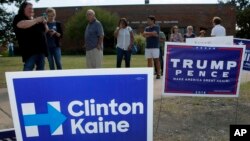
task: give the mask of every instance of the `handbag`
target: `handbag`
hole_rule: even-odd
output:
[[[134,44],[131,49],[133,55],[137,54],[138,50],[137,46]]]

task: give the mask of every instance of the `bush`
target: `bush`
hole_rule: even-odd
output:
[[[7,42],[6,42],[2,43],[2,45],[0,47],[0,55],[4,57],[7,57],[8,55],[8,53]]]
[[[8,57],[9,55],[9,54],[8,50],[5,50],[0,53],[3,57]]]
[[[85,29],[88,23],[88,22],[86,19],[86,13],[88,9],[92,9],[95,11],[97,19],[102,23],[104,30],[105,36],[105,40],[113,39],[114,38],[113,34],[119,20],[119,19],[118,15],[115,14],[107,11],[103,9],[96,7],[84,7],[82,9],[69,19],[69,20],[65,25],[65,38],[72,43],[79,44],[83,44],[84,34]]]
[[[142,34],[136,34],[134,37],[134,42],[136,46],[137,46],[139,50],[138,53],[140,54],[144,54],[146,45],[146,41],[145,36],[144,38]]]

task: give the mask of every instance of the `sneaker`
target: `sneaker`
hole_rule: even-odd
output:
[[[158,75],[157,74],[156,79],[160,79],[161,77],[162,76]]]

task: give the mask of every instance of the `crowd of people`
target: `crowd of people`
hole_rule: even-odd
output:
[[[23,71],[31,71],[35,68],[38,70],[45,70],[45,58],[47,57],[49,64],[50,70],[62,69],[61,56],[61,46],[60,41],[63,36],[63,30],[60,22],[56,21],[56,11],[52,8],[47,8],[45,13],[38,17],[34,18],[34,14],[33,5],[28,2],[21,3],[21,5],[17,15],[14,17],[13,26],[18,42],[19,46],[21,49],[22,57],[24,64]],[[144,29],[143,35],[146,39],[145,57],[147,60],[147,67],[155,67],[156,79],[160,79],[163,72],[163,60],[164,44],[167,40],[165,34],[160,30],[160,26],[156,22],[155,16],[151,15],[147,17],[147,22],[148,26]],[[86,64],[87,68],[101,68],[103,59],[103,48],[104,31],[101,22],[95,17],[95,10],[89,9],[86,14],[88,24],[85,30],[84,39],[84,46],[86,50]],[[134,43],[134,36],[133,29],[129,26],[126,18],[121,18],[118,23],[118,27],[114,30],[114,35],[117,40],[116,48],[117,50],[117,60],[116,67],[120,69],[123,60],[125,60],[125,67],[130,68],[131,54]],[[187,38],[204,37],[207,32],[201,29],[199,37],[195,35],[192,26],[187,26],[185,35],[182,35],[179,31],[178,26],[173,26],[171,30],[171,34],[168,41],[173,42],[185,42]],[[226,30],[221,24],[222,20],[218,17],[214,17],[213,21],[214,27],[211,32],[211,36],[226,36]]]

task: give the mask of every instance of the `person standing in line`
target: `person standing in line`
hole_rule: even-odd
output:
[[[200,33],[199,37],[205,37],[206,31],[205,30],[201,30]]]
[[[20,7],[18,13],[14,18],[13,23],[13,28],[17,38],[19,46],[21,50],[22,58],[24,65],[23,70],[26,71],[32,71],[35,67],[36,65],[36,70],[44,70],[45,68],[45,57],[48,56],[48,50],[46,38],[46,33],[48,30],[46,20],[44,16],[36,17],[38,18],[33,18],[34,13],[32,4],[28,2],[23,2]]]
[[[160,39],[159,38],[160,46],[160,61],[161,71],[161,75],[163,75],[164,63],[164,58],[163,60],[165,48],[166,37],[164,33],[165,32],[160,31],[159,37]]]
[[[160,55],[159,58],[161,69],[161,75],[163,75],[163,71],[164,67],[163,64],[164,66],[164,58],[163,60],[164,55],[164,51],[165,47],[166,37],[164,33],[165,32],[160,31],[159,36],[159,41],[160,49],[159,47],[160,51]],[[154,65],[155,67],[155,75],[157,71],[156,64]]]
[[[184,40],[185,42],[187,38],[195,38],[196,36],[193,32],[193,27],[191,26],[187,26],[187,32],[188,33],[184,34]]]
[[[60,70],[62,69],[61,56],[60,39],[61,39],[63,35],[61,23],[56,21],[55,19],[56,17],[56,13],[55,9],[51,8],[47,8],[46,11],[46,13],[48,17],[48,21],[47,23],[49,30],[46,35],[47,39],[48,46],[49,48],[49,52],[48,59],[50,70],[55,70],[55,65],[53,64],[56,64],[57,69]]]
[[[183,42],[184,41],[182,36],[180,32],[179,34],[179,30],[178,26],[173,26],[171,30],[170,41],[171,42]]]
[[[213,20],[213,26],[214,26],[211,32],[211,36],[214,37],[222,36],[226,36],[226,30],[221,24],[222,21],[220,17],[214,17]]]
[[[9,41],[8,44],[8,52],[10,57],[14,56],[14,45],[12,41]]]
[[[89,9],[86,14],[88,22],[89,22],[86,28],[85,33],[85,45],[84,45],[86,49],[86,60],[87,68],[101,68],[102,64],[103,56],[103,43],[104,33],[102,24],[96,19],[95,12],[91,9]]]
[[[132,28],[128,26],[128,22],[127,22],[126,18],[121,18],[119,22],[118,26],[114,33],[114,35],[117,39],[117,46],[116,44],[117,50],[117,63],[116,67],[119,68],[121,68],[121,66],[123,58],[125,58],[125,67],[128,68],[130,67],[131,54],[131,50],[134,42],[134,37]]]
[[[152,67],[153,66],[153,62],[154,60],[157,70],[157,74],[156,79],[160,79],[161,76],[160,71],[160,63],[159,58],[160,54],[159,45],[159,39],[160,27],[155,24],[156,20],[155,16],[149,16],[147,19],[148,26],[145,29],[143,35],[146,39],[146,43],[145,56],[147,60],[148,67]]]

